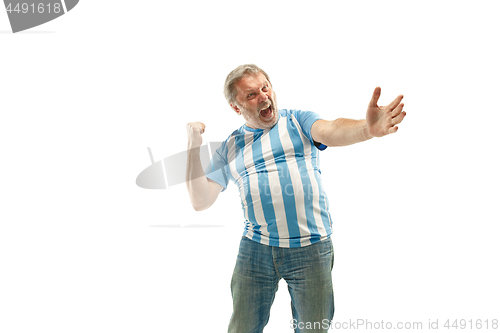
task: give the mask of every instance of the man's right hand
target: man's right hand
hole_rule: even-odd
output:
[[[199,122],[191,122],[186,125],[186,129],[188,134],[188,149],[197,148],[201,146],[202,142],[202,134],[203,134],[205,130],[205,126],[203,123]]]
[[[205,176],[200,157],[200,153],[198,149],[202,143],[202,135],[205,129],[205,125],[200,122],[191,122],[186,125],[186,127],[188,134],[188,148],[186,174],[186,183],[192,205],[197,212],[209,208],[214,203],[217,198],[219,193],[224,189],[223,186],[212,180],[210,180]]]

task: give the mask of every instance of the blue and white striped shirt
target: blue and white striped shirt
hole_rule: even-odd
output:
[[[331,219],[328,209],[328,200],[323,188],[320,174],[318,152],[310,132],[312,124],[320,118],[315,112],[292,110],[280,110],[278,123],[271,129],[253,129],[244,125],[230,135],[213,156],[210,169],[206,173],[209,178],[226,188],[230,179],[238,186],[245,220],[244,235],[250,239],[265,245],[284,247],[303,247],[323,240],[331,236]]]

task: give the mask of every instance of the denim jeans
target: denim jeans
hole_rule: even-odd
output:
[[[262,332],[269,319],[270,311],[278,286],[279,281],[282,277],[287,283],[291,299],[293,323],[285,323],[290,326],[294,325],[296,333],[309,332],[326,332],[334,314],[334,301],[331,275],[334,257],[332,243],[330,238],[305,247],[293,248],[282,248],[264,245],[251,240],[246,237],[242,237],[238,255],[231,282],[231,290],[233,301],[233,312],[228,329],[228,333],[257,333]]]

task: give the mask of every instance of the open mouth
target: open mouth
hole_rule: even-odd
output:
[[[264,118],[268,118],[272,116],[272,107],[270,104],[270,106],[266,108],[261,110],[260,113],[260,115]]]

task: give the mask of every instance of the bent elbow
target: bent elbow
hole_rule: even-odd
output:
[[[194,210],[199,212],[200,211],[206,210],[208,208],[201,206],[194,206],[193,204],[193,208]]]
[[[206,204],[201,204],[197,203],[199,204],[192,203],[192,206],[195,211],[202,211],[207,209],[211,206]]]

